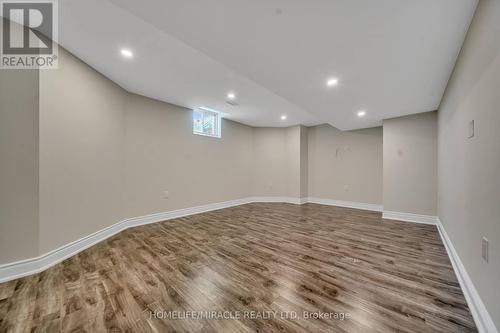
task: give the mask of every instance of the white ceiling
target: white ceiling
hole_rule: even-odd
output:
[[[477,0],[192,0],[65,0],[59,2],[59,38],[62,45],[99,71],[128,90],[139,94],[191,108],[203,106],[229,113],[227,118],[253,126],[288,126],[298,124],[310,125],[327,123],[344,130],[379,126],[383,119],[437,109],[477,4]],[[236,92],[238,106],[232,107],[225,102],[228,91]],[[123,59],[118,51],[125,46],[134,52],[134,59]],[[325,87],[329,77],[338,77],[340,83],[334,87]],[[362,109],[367,111],[365,118],[357,118],[356,112]],[[288,116],[286,122],[279,119],[284,113]]]

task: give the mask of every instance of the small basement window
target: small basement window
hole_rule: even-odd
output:
[[[215,111],[203,108],[200,108],[193,110],[193,133],[199,135],[221,138],[221,114]]]

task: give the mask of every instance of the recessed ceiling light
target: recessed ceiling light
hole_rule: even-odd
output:
[[[233,92],[227,94],[227,98],[231,100],[235,99],[236,97],[235,93],[231,93]]]
[[[281,120],[286,120],[287,118],[287,116],[286,115],[282,115],[281,118]]]
[[[327,86],[334,86],[338,84],[339,80],[336,78],[332,78],[327,81]]]
[[[125,57],[126,58],[132,58],[133,56],[133,52],[131,50],[127,49],[121,49],[120,51],[121,55]]]
[[[366,111],[362,110],[363,111],[359,111],[357,114],[358,117],[364,117],[366,115]]]

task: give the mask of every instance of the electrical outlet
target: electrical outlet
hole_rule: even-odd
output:
[[[482,240],[482,257],[485,262],[488,262],[489,248],[489,242],[487,238],[483,237]]]
[[[170,198],[170,192],[167,190],[166,189],[163,193],[163,197],[166,199]]]
[[[474,120],[471,120],[469,123],[469,129],[468,138],[470,138],[474,137]]]

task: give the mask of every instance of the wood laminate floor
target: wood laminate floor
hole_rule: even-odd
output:
[[[0,332],[357,332],[471,332],[477,331],[437,230],[434,226],[383,220],[380,213],[311,204],[249,204],[127,230],[39,274],[0,284]]]

